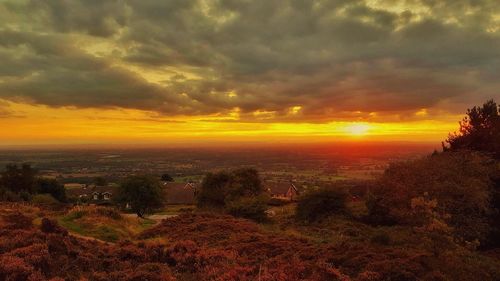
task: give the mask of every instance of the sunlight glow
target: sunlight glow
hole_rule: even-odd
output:
[[[347,125],[345,128],[345,130],[346,134],[356,136],[361,136],[366,135],[371,128],[371,126],[367,124],[361,123],[353,123],[355,124]]]

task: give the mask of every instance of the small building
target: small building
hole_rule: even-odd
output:
[[[273,198],[292,201],[296,199],[299,193],[298,189],[293,183],[289,182],[269,182],[264,185],[266,190],[271,196]]]
[[[116,186],[101,186],[87,185],[83,187],[67,189],[66,191],[67,197],[81,203],[105,204],[109,204],[113,197],[116,193]]]
[[[195,196],[196,198],[196,185],[193,183],[184,183],[166,182],[162,184],[165,188],[166,204],[175,205],[192,205],[196,203]]]
[[[92,199],[98,201],[105,201],[103,202],[109,201],[111,200],[114,194],[116,194],[116,188],[112,186],[95,186],[92,193],[93,197]]]

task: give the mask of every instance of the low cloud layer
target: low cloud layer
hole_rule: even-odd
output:
[[[466,107],[500,95],[500,5],[497,0],[397,1],[342,0],[304,1],[288,0],[274,1],[138,0],[106,1],[60,0],[0,1],[0,98],[58,107],[69,106],[80,108],[128,108],[152,111],[162,116],[186,115],[191,116],[237,114],[240,119],[255,122],[291,121],[296,122],[324,122],[347,119],[381,121],[427,118],[434,114],[462,112]]]

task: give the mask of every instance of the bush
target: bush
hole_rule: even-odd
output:
[[[391,239],[389,235],[385,232],[381,231],[379,231],[372,236],[370,240],[371,243],[382,245],[386,245],[384,246],[390,245],[391,241]]]
[[[238,199],[234,201],[229,202],[226,207],[226,211],[230,214],[237,217],[241,217],[251,219],[257,221],[264,221],[267,217],[266,213],[267,207],[268,197],[264,195],[254,197],[243,197]]]
[[[17,194],[11,191],[4,188],[0,188],[0,201],[13,202],[17,202],[22,201],[22,198]]]
[[[49,194],[39,194],[32,196],[31,201],[31,202],[35,204],[48,205],[55,205],[59,203],[59,201]]]
[[[68,233],[68,231],[60,226],[59,225],[55,220],[53,220],[46,218],[42,218],[41,223],[40,229],[45,233],[59,233],[57,234],[67,235]]]
[[[206,175],[196,197],[197,202],[197,206],[206,209],[223,210],[232,215],[251,219],[258,221],[263,221],[266,217],[267,203],[269,199],[263,188],[258,172],[254,169],[239,169],[229,172],[222,171],[217,173],[210,173]]]
[[[345,189],[332,187],[324,187],[317,190],[309,191],[299,198],[298,204],[296,210],[296,217],[301,220],[312,221],[337,213],[346,213],[346,203],[348,195]]]
[[[64,185],[60,184],[57,180],[53,179],[43,178],[39,178],[36,182],[36,192],[40,194],[49,194],[54,198],[60,202],[65,202],[66,200],[66,195]]]
[[[493,211],[490,204],[492,193],[492,183],[490,179],[493,172],[492,160],[477,153],[465,152],[447,152],[412,161],[391,164],[382,177],[372,189],[372,194],[366,203],[369,211],[369,221],[385,224],[394,222],[402,224],[414,225],[419,223],[414,218],[414,214],[410,204],[412,199],[422,197],[432,200],[436,200],[437,204],[436,212],[442,217],[447,217],[446,222],[453,227],[457,237],[467,241],[484,240],[490,230],[488,224],[488,218],[487,214]]]

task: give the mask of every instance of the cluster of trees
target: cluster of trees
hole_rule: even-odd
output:
[[[264,189],[257,170],[250,168],[242,168],[229,172],[223,171],[215,173],[210,173],[206,175],[196,196],[197,206],[201,208],[207,208],[223,210],[230,214],[259,221],[265,220],[266,216],[267,204],[269,197]]]
[[[467,111],[467,116],[460,124],[459,133],[451,134],[443,145],[444,151],[417,160],[391,164],[382,177],[373,185],[367,203],[369,212],[368,221],[377,224],[407,224],[422,228],[428,228],[439,224],[444,233],[453,235],[454,239],[466,243],[474,242],[485,247],[499,247],[500,224],[500,164],[499,160],[500,130],[500,109],[494,101],[488,101],[481,107],[475,107]]]
[[[66,196],[64,186],[54,179],[45,178],[37,176],[37,171],[28,164],[19,165],[11,164],[6,166],[4,171],[0,175],[0,201],[25,201],[34,200],[40,202],[47,202],[47,203],[59,201],[60,202],[66,202]]]

